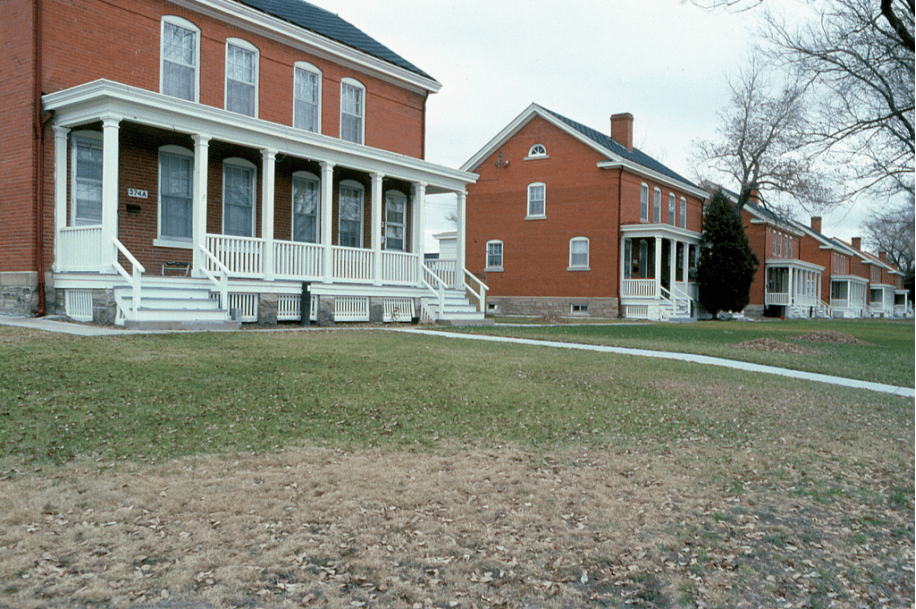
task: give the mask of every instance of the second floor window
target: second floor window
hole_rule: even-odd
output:
[[[350,79],[343,79],[341,86],[341,106],[340,135],[341,139],[359,144],[364,143],[364,100],[365,88],[357,81]]]
[[[542,183],[536,183],[528,186],[528,194],[527,217],[545,217],[546,193],[546,186]]]
[[[294,74],[294,112],[293,127],[316,133],[320,132],[321,73],[315,66],[301,62],[297,62]]]
[[[680,202],[680,209],[679,224],[680,228],[686,228],[687,203],[686,198],[681,197]]]
[[[191,101],[198,101],[199,63],[199,29],[188,21],[177,17],[166,16],[162,22],[160,91],[165,95]]]
[[[648,210],[649,192],[649,188],[647,184],[643,183],[641,186],[640,201],[640,219],[648,222]]]
[[[257,100],[258,51],[253,46],[241,40],[232,40],[226,43],[226,83],[225,94],[227,110],[249,116],[256,116]]]
[[[669,193],[668,204],[668,224],[672,225],[672,226],[676,225],[676,198],[674,193]]]
[[[661,191],[659,188],[655,188],[654,192],[653,211],[653,223],[657,224],[661,223]]]

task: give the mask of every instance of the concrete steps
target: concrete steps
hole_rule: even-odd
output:
[[[211,298],[209,288],[174,283],[160,284],[151,282],[142,286],[140,305],[137,310],[133,312],[133,293],[129,286],[116,287],[114,292],[119,311],[117,323],[129,329],[148,330],[232,330],[240,328],[240,322],[231,320],[227,309],[221,309],[218,300]]]

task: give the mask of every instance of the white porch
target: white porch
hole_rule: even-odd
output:
[[[872,317],[893,317],[895,314],[895,294],[896,290],[895,286],[885,284],[871,283],[869,292],[868,315]]]
[[[868,284],[866,279],[851,275],[833,275],[831,279],[830,309],[833,317],[848,318],[860,318],[865,316],[867,310]]]
[[[232,307],[230,294],[269,294],[278,298],[301,292],[303,282],[311,283],[310,292],[318,297],[355,298],[412,299],[424,319],[445,319],[447,295],[471,296],[480,319],[484,316],[486,287],[464,269],[464,186],[476,179],[473,175],[412,158],[102,80],[43,97],[45,108],[54,111],[55,155],[55,187],[54,262],[55,286],[67,290],[111,289],[117,298],[118,320],[143,321],[145,289],[170,290],[179,301],[182,288],[190,292],[208,284],[226,320]],[[125,208],[123,174],[122,127],[139,128],[182,134],[194,143],[188,154],[191,184],[188,237],[166,241],[159,232],[119,234]],[[251,236],[208,233],[208,203],[215,197],[207,191],[210,148],[216,144],[258,155],[259,209],[252,207]],[[274,235],[278,206],[276,194],[278,157],[298,159],[315,166],[316,212],[313,242],[287,240]],[[100,123],[101,129],[97,147],[101,149],[101,174],[98,181],[100,213],[95,221],[75,221],[76,186],[67,171],[72,130]],[[423,261],[426,207],[425,196],[436,192],[457,194],[459,246],[454,262],[430,268]],[[366,182],[369,203],[357,234],[361,248],[335,244],[335,188],[344,177],[356,175]],[[398,225],[398,251],[386,249],[386,186],[393,181],[409,194]],[[148,253],[158,247],[186,253],[187,277],[165,279],[166,266]],[[140,244],[133,252],[124,242]],[[162,208],[162,200],[146,203]]]
[[[831,305],[824,301],[821,294],[821,277],[824,267],[795,259],[766,259],[765,303],[766,307],[782,307],[786,318],[829,317]]]
[[[668,225],[630,225],[621,227],[620,307],[622,316],[626,318],[665,321],[696,319],[698,308],[698,293],[695,275],[700,234]]]

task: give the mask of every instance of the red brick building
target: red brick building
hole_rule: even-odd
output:
[[[653,319],[691,318],[696,316],[695,262],[705,192],[633,146],[633,115],[621,114],[611,117],[610,131],[601,133],[533,103],[461,168],[478,174],[477,182],[468,186],[466,212],[459,206],[459,231],[466,226],[463,255],[469,268],[489,286],[489,312],[499,315],[572,315]]]
[[[64,313],[76,319],[132,324],[226,321],[231,308],[243,320],[266,322],[298,318],[303,281],[311,284],[312,315],[323,321],[445,317],[444,293],[464,294],[463,272],[451,271],[451,285],[421,263],[426,193],[463,193],[475,176],[424,161],[426,100],[442,86],[434,78],[333,14],[301,0],[6,0],[0,34],[6,53],[0,69],[0,102],[9,129],[0,156],[0,308],[22,314]]]

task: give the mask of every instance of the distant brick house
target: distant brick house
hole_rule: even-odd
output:
[[[478,174],[478,180],[467,189],[465,252],[467,267],[490,287],[488,299],[490,312],[499,315],[570,315],[664,320],[697,316],[695,271],[705,191],[633,146],[633,115],[613,115],[609,132],[599,132],[533,103],[461,167]]]
[[[464,269],[452,269],[447,278],[423,266],[422,255],[427,193],[455,193],[461,200],[474,175],[424,161],[426,100],[442,86],[434,78],[330,12],[297,0],[6,0],[0,32],[6,55],[0,67],[0,102],[8,127],[0,157],[0,308],[7,313],[63,312],[76,319],[128,324],[225,322],[233,310],[238,319],[268,323],[299,317],[303,281],[310,284],[312,315],[322,322],[444,317],[443,293],[465,294]]]

